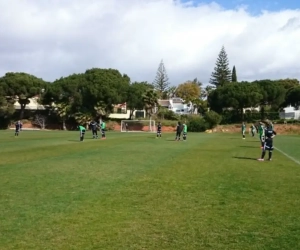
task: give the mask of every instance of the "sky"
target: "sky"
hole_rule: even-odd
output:
[[[0,0],[1,13],[0,18],[0,77],[7,72],[25,72],[50,81],[76,73],[83,73],[90,68],[114,68],[127,75],[134,81],[144,81],[153,82],[160,62],[164,62],[171,86],[196,78],[205,84],[208,83],[221,47],[225,47],[231,68],[235,65],[239,81],[249,81],[261,79],[300,78],[300,4],[291,0],[255,0],[251,1],[235,0],[206,1],[140,0],[22,0]]]

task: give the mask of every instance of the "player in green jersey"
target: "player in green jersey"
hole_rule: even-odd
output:
[[[261,148],[263,148],[265,139],[265,127],[263,123],[264,122],[260,122],[258,129],[259,138],[261,143]]]
[[[80,125],[78,126],[80,133],[80,141],[83,141],[84,139],[85,131],[86,131],[85,127],[84,127]]]
[[[102,120],[101,126],[101,130],[102,138],[100,139],[106,139],[106,134],[105,133],[106,127],[106,123],[103,121]]]

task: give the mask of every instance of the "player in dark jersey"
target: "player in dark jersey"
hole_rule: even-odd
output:
[[[21,121],[19,121],[15,123],[15,136],[19,136],[19,132],[20,132],[22,128],[22,124]]]
[[[157,137],[155,138],[161,137],[162,133],[162,126],[160,122],[159,122],[157,126]]]
[[[276,135],[276,131],[272,129],[272,124],[268,123],[267,126],[264,131],[264,142],[262,150],[262,154],[260,159],[257,160],[262,161],[264,161],[264,158],[267,150],[269,151],[269,155],[268,160],[271,161],[272,159],[272,155],[274,147],[273,144],[273,139]]]
[[[181,122],[178,122],[178,124],[176,128],[176,134],[175,141],[180,141],[181,135],[183,129],[183,125],[182,127]]]
[[[98,137],[97,131],[99,126],[97,122],[93,121],[90,123],[90,128],[92,131],[93,139],[99,138]]]

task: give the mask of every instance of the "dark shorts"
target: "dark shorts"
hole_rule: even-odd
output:
[[[274,149],[273,142],[265,142],[263,148],[265,150],[272,151]]]
[[[161,133],[161,130],[157,130],[157,133]]]

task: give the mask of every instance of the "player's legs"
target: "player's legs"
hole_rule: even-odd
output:
[[[84,130],[80,132],[80,141],[83,141],[84,139],[85,131]]]
[[[267,147],[265,142],[263,148],[262,146],[262,151],[261,158],[257,159],[260,161],[264,161],[264,158],[266,153]]]
[[[159,129],[157,132],[157,138],[160,137],[161,137],[161,131]]]
[[[178,132],[176,135],[176,140],[179,141],[180,141],[181,137],[181,132]]]
[[[263,135],[260,135],[261,148],[265,147],[264,146],[264,139]]]
[[[98,138],[97,131],[98,130],[92,130],[93,135],[93,139]]]
[[[187,133],[185,131],[183,134],[183,140],[186,141],[187,137]]]
[[[272,159],[273,149],[274,151],[273,143],[271,142],[272,143],[268,143],[269,156],[268,159],[270,162]]]
[[[104,129],[101,129],[102,139],[105,139],[106,138],[105,131]]]
[[[15,136],[18,136],[19,134],[19,129],[16,129],[15,132]]]
[[[243,129],[242,134],[243,139],[245,139],[245,131]]]

